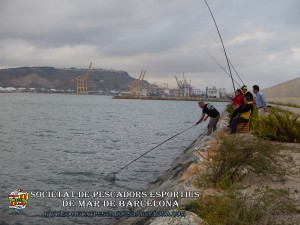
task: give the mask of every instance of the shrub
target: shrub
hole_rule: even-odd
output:
[[[218,142],[213,152],[212,161],[207,161],[199,174],[196,184],[203,191],[201,196],[196,200],[188,204],[184,209],[194,212],[209,224],[219,225],[250,225],[254,224],[267,225],[276,224],[276,218],[297,213],[297,202],[290,197],[289,191],[281,189],[261,188],[254,190],[251,188],[245,190],[241,181],[246,175],[253,174],[267,178],[284,180],[285,176],[295,173],[290,168],[295,166],[293,159],[282,151],[282,145],[252,136],[233,135],[229,136],[224,135],[218,137]],[[252,114],[256,120],[257,113]],[[284,112],[278,110],[278,114]]]
[[[288,103],[284,103],[272,102],[268,102],[268,103],[282,106],[292,107],[296,108],[300,108],[300,106],[295,104]]]
[[[234,110],[233,109],[232,104],[228,104],[226,108],[226,110],[229,114],[229,117],[230,119]]]
[[[197,185],[201,187],[209,186],[212,187],[225,188],[239,181],[249,173],[253,173],[262,176],[276,178],[282,180],[289,171],[285,162],[289,161],[289,165],[293,165],[292,158],[280,152],[281,146],[255,137],[247,138],[240,136],[232,135],[234,136],[226,136],[221,139],[221,143],[219,149],[215,149],[215,153],[212,157],[212,161],[208,163],[205,172],[199,174]]]
[[[254,133],[261,137],[283,142],[295,142],[300,143],[300,126],[299,115],[295,114],[291,112],[276,108],[272,108],[268,116],[262,117],[253,117],[252,121],[252,125]]]
[[[295,213],[297,210],[295,200],[291,199],[287,191],[280,189],[271,189],[257,190],[248,195],[244,194],[236,189],[235,186],[231,186],[225,189],[221,195],[211,195],[203,196],[187,205],[185,209],[193,212],[197,214],[209,224],[219,225],[238,225],[267,224],[271,224],[274,215],[284,215],[290,213]]]

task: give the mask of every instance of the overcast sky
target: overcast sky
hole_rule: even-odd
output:
[[[99,68],[121,70],[127,71],[132,77],[138,77],[142,68],[147,70],[145,79],[151,82],[168,83],[171,87],[176,85],[174,74],[181,78],[183,72],[196,88],[202,89],[206,86],[224,87],[231,91],[232,87],[229,77],[210,57],[206,51],[228,70],[225,57],[220,48],[220,41],[212,19],[203,0],[65,0],[0,0],[0,68],[5,68],[27,66],[52,66],[61,68],[76,67],[88,67],[89,63],[93,61],[93,68]],[[214,14],[222,36],[229,58],[244,82],[248,87],[257,84],[263,88],[298,77],[300,72],[300,0],[207,0]],[[235,76],[236,81],[240,83],[239,77]]]

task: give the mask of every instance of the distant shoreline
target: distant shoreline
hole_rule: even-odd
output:
[[[209,98],[193,97],[169,97],[151,96],[114,96],[111,98],[116,99],[127,99],[144,100],[160,100],[177,101],[202,101],[200,100],[211,102],[229,102],[232,100],[226,99]]]
[[[197,101],[216,102],[231,102],[231,100],[229,99],[206,98],[200,97],[171,97],[151,96],[127,96],[109,95],[105,95],[96,93],[84,95],[68,92],[0,92],[0,94],[49,94],[56,94],[71,95],[76,96],[74,95],[83,96],[105,96],[110,97],[113,99],[123,99],[127,100],[131,99],[136,100],[157,100],[176,101]]]

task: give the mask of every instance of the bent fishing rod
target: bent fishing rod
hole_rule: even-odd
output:
[[[194,125],[176,134],[164,141],[147,151],[138,157],[133,160],[129,163],[124,166],[115,172],[111,173],[104,178],[105,179],[107,179],[113,182],[115,181],[116,177],[115,177],[118,172],[119,174],[119,172],[127,167],[151,151],[155,149],[168,141],[181,134],[191,129],[196,126],[198,125]]]
[[[211,55],[208,51],[204,49],[204,50],[211,58],[226,74],[230,77],[230,75],[222,65]],[[235,83],[241,88],[242,86],[233,78],[232,78]]]
[[[221,41],[224,52],[227,62],[227,63],[229,70],[230,76],[231,78],[234,91],[235,93],[235,87],[232,74],[230,66],[229,61],[226,50],[225,49],[225,48],[220,32],[215,19],[213,14],[206,0],[204,0],[205,3],[210,13],[213,20],[219,36],[220,40]]]

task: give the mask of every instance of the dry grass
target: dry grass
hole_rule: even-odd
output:
[[[198,169],[198,174],[195,184],[202,192],[201,197],[195,201],[187,205],[186,209],[194,212],[210,224],[246,224],[260,224],[264,225],[269,224],[300,224],[298,218],[300,218],[299,209],[299,183],[293,183],[294,186],[285,187],[284,184],[291,184],[290,179],[297,177],[298,168],[297,165],[300,160],[300,151],[295,150],[295,144],[289,144],[281,145],[281,144],[260,139],[251,135],[242,135],[228,136],[223,132],[216,135],[217,141],[210,144],[213,154],[213,161],[206,161],[202,163],[201,167],[193,166],[193,175]],[[291,150],[286,150],[288,145]],[[294,159],[297,160],[295,165]],[[281,222],[286,219],[284,223]]]

